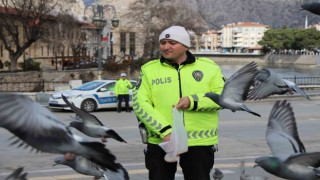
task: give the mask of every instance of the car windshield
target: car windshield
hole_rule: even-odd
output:
[[[93,90],[100,86],[104,84],[104,82],[90,82],[86,83],[76,88],[75,89],[75,90],[88,91]]]

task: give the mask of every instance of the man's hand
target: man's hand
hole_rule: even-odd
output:
[[[169,142],[171,137],[171,133],[167,135],[163,138],[163,142]]]
[[[189,108],[190,106],[190,99],[186,96],[184,97],[182,97],[179,101],[175,107],[179,110],[185,110]]]

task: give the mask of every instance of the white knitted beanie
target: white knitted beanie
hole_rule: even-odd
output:
[[[186,46],[186,47],[190,47],[190,36],[189,34],[184,27],[180,26],[172,26],[166,29],[161,33],[159,37],[159,41],[163,39],[169,39],[174,40]]]

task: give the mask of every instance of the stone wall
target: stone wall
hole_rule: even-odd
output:
[[[51,91],[58,86],[64,86],[64,88],[69,87],[69,81],[76,80],[82,80],[82,82],[86,82],[98,79],[98,72],[96,67],[91,69],[60,70],[32,71],[27,72],[5,73],[0,73],[0,91],[7,91],[11,89],[14,91],[37,92],[40,89],[45,89],[45,91]],[[230,63],[230,64],[234,63],[239,64],[239,62],[246,64],[252,61],[255,61],[259,64],[265,65],[266,64],[282,64],[305,65],[319,67],[319,62],[320,56],[310,55],[289,55],[269,54],[264,56],[252,56],[220,55],[214,55],[207,56],[219,64],[220,63]],[[116,73],[108,72],[103,72],[102,77],[104,79],[118,79],[121,72]],[[130,68],[125,71],[129,79],[133,79],[138,80],[139,72],[130,73]],[[13,82],[29,82],[29,84],[19,84]],[[204,55],[198,55],[203,57]]]
[[[314,55],[293,55],[277,54],[257,55],[233,55],[231,54],[227,55],[209,54],[211,55],[204,54],[200,54],[196,56],[203,57],[208,57],[215,61],[216,62],[233,63],[237,62],[238,64],[239,62],[248,63],[254,61],[260,64],[284,64],[303,65],[320,65],[320,56]]]
[[[34,92],[43,91],[47,91],[62,90],[70,87],[70,81],[75,80],[82,80],[82,82],[86,82],[98,79],[98,71],[96,67],[91,69],[87,69],[65,70],[57,70],[35,71],[20,72],[10,73],[0,73],[0,91],[26,92]],[[120,77],[120,73],[104,72],[102,75],[102,79],[117,79]],[[130,68],[124,72],[128,75],[128,79],[137,79],[139,72],[134,73],[130,75]]]

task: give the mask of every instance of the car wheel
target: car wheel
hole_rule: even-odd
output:
[[[87,112],[94,112],[92,111],[96,110],[96,103],[95,101],[90,99],[87,99],[83,101],[81,105],[81,109]]]

